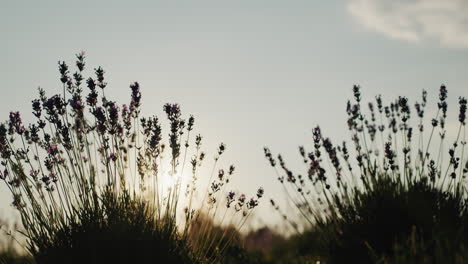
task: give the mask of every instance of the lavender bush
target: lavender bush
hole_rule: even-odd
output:
[[[94,69],[95,76],[84,80],[85,53],[76,54],[76,71],[72,75],[66,62],[59,62],[60,80],[63,86],[60,94],[47,96],[43,89],[39,89],[39,98],[32,100],[32,112],[36,120],[30,124],[25,125],[19,112],[10,112],[8,121],[0,124],[1,178],[13,196],[13,206],[19,211],[29,251],[38,263],[109,263],[113,260],[137,262],[152,259],[166,259],[165,263],[216,263],[231,240],[230,234],[224,233],[220,239],[211,235],[215,226],[208,221],[198,224],[201,213],[213,218],[221,213],[225,215],[219,224],[232,224],[236,229],[240,229],[263,195],[263,189],[259,189],[257,195],[250,199],[229,189],[228,183],[234,172],[234,165],[224,170],[218,162],[227,147],[221,143],[214,158],[209,188],[200,190],[203,197],[201,205],[195,202],[200,168],[207,156],[202,150],[202,135],[193,134],[195,117],[183,118],[178,104],[167,104],[162,108],[169,122],[168,145],[163,142],[163,131],[161,121],[157,116],[140,117],[142,97],[139,83],[135,82],[130,85],[131,99],[128,105],[120,105],[106,96],[108,89],[104,70],[100,67]],[[191,172],[192,178],[187,181],[183,170]],[[174,183],[167,186],[167,177]]]
[[[460,256],[468,256],[464,247],[468,241],[468,210],[466,177],[468,173],[468,160],[466,156],[466,121],[467,99],[459,96],[459,111],[455,138],[449,143],[447,137],[447,89],[443,84],[439,91],[436,114],[430,119],[426,118],[427,92],[423,91],[421,100],[412,106],[406,97],[400,97],[386,106],[380,95],[374,101],[365,105],[361,100],[360,86],[353,86],[354,102],[348,101],[346,109],[348,116],[347,124],[351,137],[352,145],[346,142],[335,145],[330,138],[325,137],[318,126],[313,129],[313,149],[309,152],[303,146],[298,149],[308,169],[304,175],[297,174],[288,168],[282,156],[274,156],[268,148],[264,148],[266,158],[275,170],[278,181],[282,184],[289,200],[294,204],[301,216],[299,220],[288,218],[275,201],[270,201],[275,208],[300,234],[305,230],[314,230],[308,233],[322,238],[320,244],[322,255],[330,263],[378,263],[406,263],[438,263],[460,263]],[[402,245],[407,245],[413,236],[418,238],[418,254],[401,251]]]

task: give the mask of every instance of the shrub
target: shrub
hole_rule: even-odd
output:
[[[60,80],[62,84],[62,93],[48,97],[43,89],[39,89],[39,98],[32,101],[33,115],[37,121],[25,126],[19,112],[11,112],[7,122],[0,124],[1,177],[13,196],[13,204],[19,211],[28,243],[28,249],[38,263],[55,263],[70,262],[72,257],[77,262],[101,263],[115,259],[135,262],[144,261],[150,258],[163,258],[168,263],[193,263],[218,261],[220,254],[207,254],[215,249],[222,250],[211,234],[213,225],[203,225],[194,232],[193,227],[202,212],[214,217],[221,211],[229,212],[230,220],[239,229],[257,205],[263,193],[261,187],[256,195],[248,201],[245,195],[229,191],[228,183],[234,172],[232,164],[225,172],[218,162],[227,147],[221,143],[215,155],[208,188],[201,191],[203,198],[199,207],[195,201],[200,167],[205,160],[206,155],[202,150],[202,136],[198,134],[193,137],[194,117],[183,118],[178,104],[166,104],[163,108],[169,122],[168,147],[163,143],[163,129],[159,118],[155,116],[145,118],[140,116],[142,97],[139,83],[135,82],[130,85],[131,95],[130,104],[120,106],[106,96],[108,90],[104,70],[100,67],[94,69],[95,78],[84,79],[85,56],[83,52],[76,55],[76,71],[72,75],[66,62],[59,62]],[[191,171],[191,179],[186,179],[184,171]],[[87,87],[88,93],[84,95],[84,83]]]
[[[300,155],[309,168],[305,176],[293,173],[286,165],[281,155],[275,157],[268,148],[264,148],[266,157],[275,169],[279,181],[300,213],[306,229],[318,228],[322,252],[329,263],[343,263],[351,261],[358,263],[373,263],[380,259],[390,259],[402,253],[395,250],[415,232],[421,244],[420,250],[434,262],[436,249],[441,249],[441,242],[452,254],[467,242],[468,213],[466,185],[465,178],[468,172],[468,161],[464,155],[466,147],[466,111],[467,99],[459,97],[458,129],[455,139],[449,146],[447,160],[444,154],[447,130],[447,89],[443,84],[440,88],[436,117],[431,118],[429,128],[425,124],[427,93],[423,90],[422,101],[414,104],[417,119],[415,129],[411,120],[413,109],[406,97],[399,97],[388,105],[384,106],[381,96],[377,96],[375,101],[368,104],[368,112],[364,112],[359,85],[353,88],[354,102],[348,101],[346,110],[349,118],[347,122],[354,148],[350,150],[346,142],[335,146],[330,139],[323,136],[320,127],[313,128],[313,150],[308,153],[304,147],[299,148]],[[276,203],[271,201],[276,210],[285,216]],[[287,219],[296,228],[293,220]],[[435,139],[438,131],[439,141]]]

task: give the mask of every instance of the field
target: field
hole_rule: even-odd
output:
[[[467,184],[468,162],[466,155],[466,98],[459,96],[456,133],[454,138],[447,137],[447,87],[440,85],[434,117],[426,117],[428,94],[424,90],[420,99],[413,103],[401,95],[387,105],[379,95],[371,102],[362,102],[361,88],[355,84],[352,90],[354,99],[347,102],[347,125],[352,140],[335,144],[317,125],[312,131],[312,150],[299,146],[299,157],[307,169],[302,172],[288,166],[283,155],[273,154],[269,147],[264,147],[265,163],[261,166],[272,166],[271,175],[284,190],[282,200],[265,201],[265,189],[259,186],[256,192],[250,195],[231,189],[230,180],[236,172],[236,166],[222,160],[227,147],[221,142],[211,156],[203,148],[204,137],[194,132],[195,116],[183,117],[179,104],[166,104],[163,108],[168,130],[164,130],[164,119],[157,116],[141,117],[142,95],[138,81],[130,85],[130,103],[121,105],[109,98],[104,68],[94,68],[94,76],[84,77],[85,53],[77,53],[74,74],[65,62],[58,62],[62,93],[50,96],[41,88],[38,97],[32,101],[32,113],[36,121],[25,125],[20,112],[10,112],[8,120],[0,125],[1,178],[21,219],[17,226],[2,225],[4,244],[0,259],[6,263],[253,263],[466,263],[468,251],[465,247],[468,236]],[[271,214],[279,214],[290,232],[286,233],[267,226],[251,230],[244,228],[258,206],[269,207]],[[292,210],[281,207],[286,203],[294,206]],[[206,176],[206,189],[200,182]]]

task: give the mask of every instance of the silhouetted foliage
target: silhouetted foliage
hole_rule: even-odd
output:
[[[465,246],[468,241],[468,213],[466,176],[468,172],[468,161],[465,156],[466,142],[466,98],[459,97],[458,129],[455,140],[448,147],[448,159],[444,159],[447,128],[447,89],[443,84],[440,89],[435,117],[430,120],[430,124],[427,128],[424,121],[428,94],[423,90],[422,101],[414,104],[417,116],[417,125],[414,129],[411,122],[412,109],[407,98],[401,96],[388,105],[384,105],[381,96],[377,96],[375,101],[367,105],[369,111],[365,113],[359,86],[353,86],[354,100],[347,103],[348,126],[354,148],[350,150],[346,141],[336,146],[324,135],[318,126],[313,129],[313,150],[308,153],[304,147],[299,148],[300,155],[309,168],[305,175],[296,174],[288,168],[282,156],[275,157],[268,148],[264,149],[266,158],[275,169],[277,178],[302,216],[300,220],[288,218],[275,201],[271,201],[274,208],[300,233],[297,223],[306,223],[305,230],[316,230],[317,236],[309,237],[313,241],[320,237],[319,251],[328,263],[387,263],[414,255],[407,252],[402,253],[402,248],[412,236],[417,238],[418,254],[425,256],[425,263],[440,263],[441,259],[454,260],[455,256],[466,256]],[[316,254],[316,247],[300,254],[312,256]],[[306,232],[302,234],[306,239],[310,235]],[[439,134],[439,143],[435,138]]]
[[[192,136],[195,120],[193,115],[184,120],[179,104],[165,104],[163,110],[169,123],[168,148],[164,143],[162,124],[157,116],[141,117],[142,96],[139,82],[130,84],[130,104],[121,106],[105,95],[109,94],[104,69],[100,67],[94,69],[94,76],[84,80],[85,55],[82,51],[76,57],[77,71],[71,74],[67,63],[59,61],[59,70],[62,93],[48,97],[43,89],[39,89],[39,97],[31,102],[35,122],[25,125],[19,112],[10,112],[8,121],[0,124],[0,176],[13,197],[13,206],[19,211],[29,251],[38,263],[112,263],[144,261],[155,258],[167,263],[183,263],[216,262],[232,240],[233,232],[224,233],[220,236],[213,235],[215,226],[206,221],[199,225],[200,213],[214,217],[221,212],[225,213],[220,224],[231,224],[236,229],[240,229],[256,207],[263,194],[263,189],[259,187],[257,194],[248,199],[246,195],[227,189],[235,168],[232,164],[225,172],[218,162],[227,148],[223,142],[217,148],[207,189],[201,191],[203,199],[199,207],[194,200],[200,169],[207,156],[202,149],[202,135]],[[184,169],[190,172],[191,178],[184,177]],[[84,83],[89,93],[84,94]]]

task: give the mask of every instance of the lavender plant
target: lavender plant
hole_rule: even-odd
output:
[[[232,165],[226,174],[218,162],[227,147],[221,143],[214,158],[209,188],[200,190],[204,197],[201,204],[195,201],[198,186],[199,170],[207,156],[202,149],[202,136],[198,134],[193,137],[194,117],[183,118],[178,104],[167,104],[162,108],[169,122],[168,148],[163,140],[163,128],[158,116],[141,117],[142,96],[139,83],[135,82],[130,85],[131,99],[129,104],[120,105],[106,96],[108,85],[105,78],[105,71],[100,67],[94,69],[94,76],[84,80],[85,53],[76,54],[76,71],[72,74],[66,62],[59,62],[59,69],[62,93],[48,96],[43,89],[39,89],[39,98],[32,100],[32,112],[36,121],[25,125],[19,112],[10,112],[8,121],[0,124],[1,178],[13,197],[13,206],[18,210],[28,244],[27,248],[38,263],[59,263],[72,261],[97,263],[114,258],[121,261],[126,258],[133,262],[157,258],[166,259],[166,263],[215,263],[232,239],[225,233],[227,239],[219,240],[210,235],[214,225],[196,225],[202,213],[214,218],[222,212],[224,216],[220,224],[230,224],[240,229],[256,206],[263,192],[247,202],[245,194],[239,194],[229,189],[229,180],[235,171]],[[191,166],[191,179],[187,180],[183,170]],[[218,177],[214,179],[214,171],[219,171]],[[174,184],[167,184],[168,177]]]
[[[313,148],[310,152],[301,146],[298,150],[307,169],[305,175],[297,174],[289,169],[281,155],[275,157],[268,148],[264,149],[266,158],[275,170],[277,179],[283,187],[290,201],[294,204],[301,216],[299,220],[287,218],[286,213],[271,199],[272,206],[300,233],[304,230],[318,230],[314,234],[322,236],[322,252],[330,263],[342,263],[350,261],[361,263],[375,263],[395,254],[395,245],[405,244],[415,228],[424,245],[424,253],[430,257],[436,250],[443,251],[446,256],[455,255],[453,251],[464,250],[463,245],[467,243],[468,211],[466,177],[468,173],[468,160],[466,156],[466,121],[467,101],[465,97],[459,97],[459,110],[454,140],[448,143],[447,132],[447,89],[443,84],[439,91],[436,114],[431,119],[426,118],[427,92],[423,90],[421,100],[412,107],[407,97],[399,97],[385,106],[380,95],[367,105],[362,102],[360,86],[353,86],[354,101],[348,101],[346,109],[348,116],[347,122],[353,148],[346,142],[335,145],[330,138],[325,137],[318,126],[313,129]],[[415,121],[411,118],[416,115]]]

